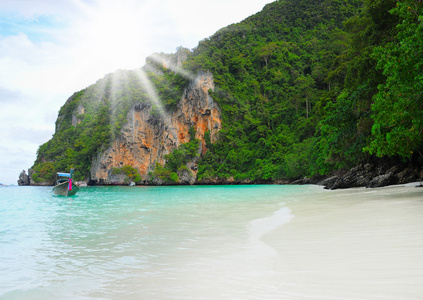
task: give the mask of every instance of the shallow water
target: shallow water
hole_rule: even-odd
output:
[[[353,189],[330,192],[316,186],[265,186],[120,187],[86,187],[73,198],[53,197],[49,187],[9,187],[0,189],[0,299],[423,299],[423,190],[410,185],[375,189]]]

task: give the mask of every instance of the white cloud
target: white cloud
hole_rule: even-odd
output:
[[[210,36],[220,28],[239,21],[258,11],[271,0],[182,0],[176,1],[162,0],[14,0],[12,1],[0,1],[0,127],[3,133],[0,143],[0,182],[15,183],[21,170],[30,167],[35,159],[36,152],[40,144],[46,142],[53,132],[58,111],[72,93],[82,89],[94,83],[105,75],[118,69],[130,69],[142,67],[145,57],[154,52],[174,52],[178,45],[193,49],[199,41]],[[10,171],[13,167],[17,168],[15,172]]]
[[[4,88],[0,87],[0,104],[9,103],[16,103],[22,101],[23,97],[22,93],[18,90],[11,90]]]
[[[11,129],[10,127],[9,135],[10,139],[17,141],[27,141],[25,142],[40,144],[45,142],[49,139],[51,138],[51,131],[47,129],[40,129],[38,130],[30,128],[20,127],[12,127]]]

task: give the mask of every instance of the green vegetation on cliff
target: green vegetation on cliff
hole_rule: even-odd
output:
[[[106,76],[87,88],[72,95],[61,108],[56,123],[56,130],[53,138],[39,148],[33,168],[33,178],[35,182],[54,181],[55,171],[67,171],[71,168],[76,169],[75,176],[76,180],[81,180],[89,178],[92,160],[98,153],[108,147],[119,134],[123,124],[127,122],[127,113],[136,103],[153,106],[153,111],[159,111],[157,105],[143,82],[148,79],[165,109],[174,109],[185,87],[188,83],[188,80],[179,75],[154,65],[154,69],[135,70],[131,71],[118,71]]]
[[[171,153],[165,156],[166,162],[164,167],[157,163],[154,171],[152,175],[154,178],[158,178],[166,182],[170,182],[175,183],[181,181],[178,175],[178,171],[187,170],[187,163],[192,161],[194,159],[199,157],[198,151],[200,140],[194,139],[195,131],[193,135],[192,133],[190,142],[181,145]]]
[[[378,91],[374,98],[374,103],[372,107],[372,116],[374,123],[372,130],[374,138],[367,149],[371,153],[375,153],[379,156],[386,155],[399,155],[403,157],[411,157],[414,151],[419,151],[422,158],[423,132],[423,62],[422,58],[423,40],[423,1],[411,1],[400,1],[389,13],[398,17],[399,21],[395,31],[396,35],[384,44],[377,46],[371,57],[377,61],[377,69],[382,71],[386,77],[385,81],[378,86]]]
[[[233,178],[240,181],[245,180],[264,182],[279,179],[294,179],[306,176],[325,174],[360,163],[376,155],[396,156],[405,159],[421,158],[423,147],[423,85],[421,51],[423,47],[423,5],[420,0],[279,0],[265,6],[262,11],[237,24],[230,25],[203,41],[191,52],[182,48],[177,50],[187,56],[182,68],[194,74],[202,70],[211,70],[217,87],[210,93],[222,110],[223,127],[214,145],[205,137],[209,150],[198,164],[198,180]],[[64,171],[74,166],[80,179],[88,176],[92,159],[118,136],[130,108],[136,103],[152,103],[150,93],[140,83],[143,79],[137,71],[119,71],[100,80],[94,85],[73,95],[60,110],[53,139],[40,147],[34,167],[33,180],[47,180],[51,170]],[[154,73],[148,66],[143,71],[153,84],[158,97],[167,110],[174,109],[188,83],[184,77],[156,65]],[[194,155],[192,142],[168,155],[166,166],[157,166],[154,176],[177,182],[177,171]],[[78,114],[79,105],[85,110],[83,114]]]
[[[137,170],[131,166],[127,166],[129,165],[118,168],[112,168],[112,174],[116,175],[123,174],[126,176],[124,180],[124,183],[129,184],[132,182],[139,182],[141,181],[141,177],[138,170]]]
[[[201,42],[186,63],[186,67],[192,70],[207,68],[213,73],[218,88],[212,95],[221,106],[224,120],[219,140],[201,163],[199,177],[203,179],[218,177],[223,178],[232,177],[236,180],[247,180],[268,181],[276,179],[292,179],[313,174],[329,172],[335,165],[316,152],[322,142],[320,136],[320,122],[327,116],[326,107],[331,103],[335,103],[343,87],[344,74],[335,71],[346,63],[346,54],[350,48],[348,35],[343,22],[359,13],[363,5],[362,1],[298,1],[278,1],[268,5],[259,13],[238,24],[222,29],[210,38]]]
[[[294,179],[306,176],[326,174],[338,169],[350,167],[371,158],[371,154],[395,156],[410,160],[415,152],[421,152],[423,145],[423,89],[422,64],[419,50],[423,45],[423,5],[421,1],[405,0],[397,3],[390,0],[342,1],[278,1],[266,6],[263,11],[242,22],[223,29],[210,38],[201,42],[186,64],[188,68],[208,68],[213,72],[218,87],[212,95],[219,103],[222,109],[224,124],[219,140],[200,163],[198,178],[228,178],[267,181],[273,179]]]

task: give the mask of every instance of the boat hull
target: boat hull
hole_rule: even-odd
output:
[[[79,186],[76,183],[72,182],[72,189],[70,190],[68,190],[69,183],[70,182],[66,181],[55,186],[53,189],[54,194],[60,196],[72,196],[76,194],[79,190]]]

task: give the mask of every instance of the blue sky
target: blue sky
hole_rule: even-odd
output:
[[[179,45],[191,49],[197,46],[199,41],[210,36],[222,27],[238,22],[259,11],[271,0],[133,0],[0,0],[0,125],[2,138],[0,140],[0,183],[15,184],[20,172],[27,169],[33,165],[38,147],[49,140],[54,132],[55,123],[59,109],[72,94],[94,83],[105,75],[119,69],[132,69],[142,67],[145,57],[155,52],[173,53]]]
[[[28,35],[32,41],[54,40],[54,36],[48,33],[50,28],[64,28],[67,24],[54,16],[46,16],[42,15],[40,16],[26,17],[14,12],[6,12],[0,15],[0,32],[3,37],[17,35],[20,33],[24,33]]]

